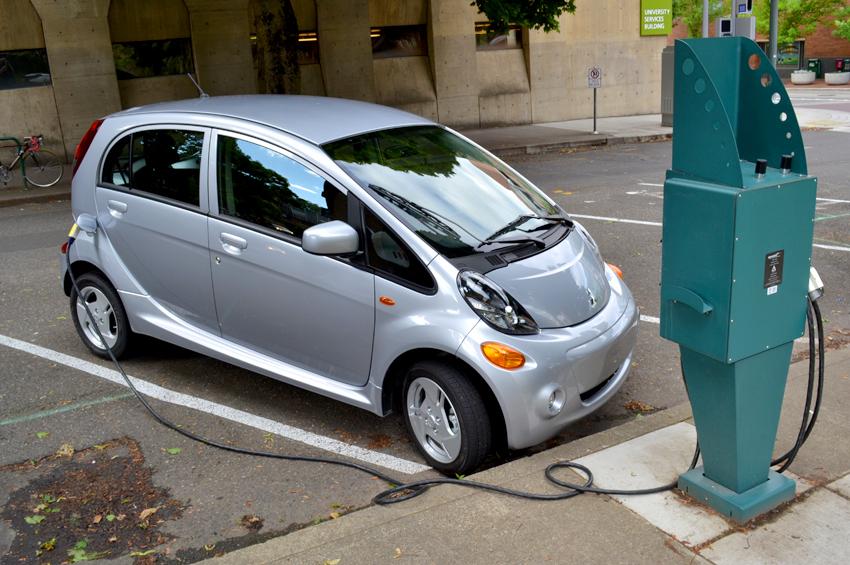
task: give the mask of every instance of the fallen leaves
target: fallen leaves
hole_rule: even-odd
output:
[[[139,515],[139,519],[140,521],[144,521],[159,510],[159,507],[153,507],[151,508],[147,508],[141,511]]]
[[[181,453],[182,452],[182,448],[176,447],[171,447],[173,448],[168,448],[164,450],[164,451],[170,455],[176,455]]]
[[[44,431],[40,431],[35,434],[38,439],[44,439],[48,437],[49,436],[49,432]]]
[[[243,527],[252,532],[256,532],[260,530],[263,526],[264,522],[263,518],[252,514],[246,514],[241,518],[240,522]]]
[[[32,515],[24,517],[26,523],[31,525],[35,525],[39,524],[47,518],[42,515]]]
[[[657,408],[647,403],[637,400],[630,400],[623,405],[626,410],[637,413],[651,413],[657,411]]]
[[[69,457],[69,458],[73,456],[75,452],[74,446],[68,443],[63,443],[60,447],[56,452],[56,455],[62,457]]]

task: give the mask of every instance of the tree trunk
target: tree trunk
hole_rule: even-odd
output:
[[[297,57],[298,39],[298,23],[290,0],[251,0],[257,39],[257,83],[259,92],[278,94],[300,94],[300,70]]]

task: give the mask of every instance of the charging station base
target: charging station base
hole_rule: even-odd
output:
[[[702,467],[698,467],[679,476],[678,488],[691,497],[711,507],[723,515],[739,523],[744,523],[759,515],[772,509],[781,504],[794,499],[796,488],[796,481],[770,470],[766,481],[740,493],[735,492],[704,476]]]

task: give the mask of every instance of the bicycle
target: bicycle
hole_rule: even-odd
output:
[[[25,137],[23,143],[15,137],[0,137],[0,141],[14,141],[16,146],[16,156],[8,166],[0,162],[0,180],[5,186],[11,179],[12,171],[17,164],[20,168],[25,188],[30,184],[42,188],[53,186],[60,181],[63,173],[63,162],[57,155],[50,151],[42,148],[43,135]]]

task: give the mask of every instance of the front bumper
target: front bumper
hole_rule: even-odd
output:
[[[481,322],[469,333],[458,351],[458,355],[477,369],[491,387],[501,407],[506,426],[508,446],[515,450],[535,445],[557,434],[569,424],[588,415],[605,404],[623,385],[630,369],[637,336],[639,313],[630,290],[607,268],[612,291],[607,306],[591,319],[572,327],[544,330],[533,336],[510,336],[497,331]],[[526,357],[526,364],[518,370],[510,371],[498,368],[487,361],[481,352],[480,344],[486,341],[498,341],[522,351]],[[549,409],[552,394],[564,406],[555,414]]]

